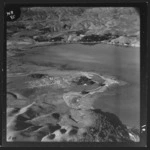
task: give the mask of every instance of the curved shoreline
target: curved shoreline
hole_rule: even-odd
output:
[[[102,76],[96,73],[92,72],[80,72],[79,74],[83,75],[89,78],[91,78],[95,75],[103,79],[104,79],[104,84],[105,84],[104,86],[100,86],[95,89],[89,90],[88,89],[88,93],[84,95],[83,95],[79,92],[70,92],[63,94],[63,98],[66,104],[70,107],[75,109],[89,109],[94,108],[91,106],[93,102],[88,102],[89,106],[90,107],[88,108],[88,106],[84,107],[84,105],[81,105],[85,103],[83,102],[86,98],[86,101],[90,95],[92,95],[96,93],[97,92],[105,92],[109,86],[110,87],[111,85],[118,84],[120,83],[117,80]],[[77,97],[77,104],[75,103],[74,105],[72,102],[72,101],[75,97],[76,99]],[[90,98],[89,99],[89,101],[93,101]],[[78,97],[80,97],[78,100],[77,96]],[[78,104],[78,103],[82,103],[80,104]],[[87,103],[87,101],[85,102]],[[77,106],[78,105],[80,106]]]

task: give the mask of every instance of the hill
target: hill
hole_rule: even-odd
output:
[[[128,7],[98,7],[100,8],[94,7],[31,7],[29,8],[21,8],[21,17],[17,21],[11,22],[7,22],[7,31],[8,39],[17,38],[28,38],[35,42],[94,42],[104,42],[109,44],[124,45],[131,46],[135,46],[140,47],[140,19],[138,10],[136,8]]]

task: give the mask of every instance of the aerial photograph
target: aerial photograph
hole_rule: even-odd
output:
[[[134,7],[70,7],[46,6],[38,7],[32,6],[28,7],[22,6],[21,7],[7,10],[6,31],[6,50],[7,56],[6,60],[7,68],[7,76],[6,135],[7,142],[102,142],[140,142],[140,11]]]

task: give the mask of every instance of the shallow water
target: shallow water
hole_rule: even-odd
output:
[[[62,70],[74,70],[91,71],[96,72],[102,74],[106,74],[111,76],[115,76],[116,78],[127,82],[128,84],[124,86],[114,89],[113,92],[107,95],[99,96],[98,97],[94,104],[94,107],[102,109],[103,111],[107,111],[115,113],[126,125],[133,126],[139,128],[140,118],[140,63],[140,52],[139,48],[127,47],[123,47],[111,45],[102,44],[92,45],[93,46],[78,44],[66,44],[64,45],[60,45],[40,47],[33,48],[27,51],[25,55],[22,57],[22,61],[25,63],[35,64],[39,66],[55,67]]]

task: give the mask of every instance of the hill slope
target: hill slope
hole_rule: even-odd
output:
[[[140,43],[139,44],[140,36],[140,18],[138,12],[135,8],[129,7],[101,7],[97,8],[87,7],[32,7],[30,8],[21,8],[21,17],[17,21],[13,22],[8,22],[7,25],[8,28],[7,33],[10,40],[13,34],[13,38],[28,37],[34,41],[41,42],[45,41],[52,42],[97,42],[101,41],[112,44],[122,45],[137,46],[139,47]]]

